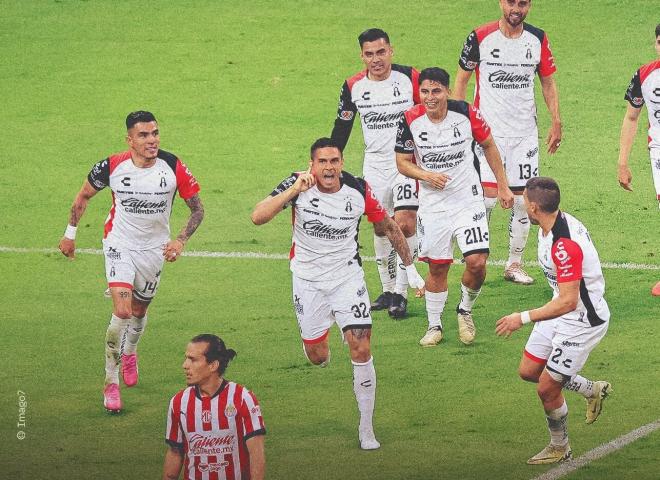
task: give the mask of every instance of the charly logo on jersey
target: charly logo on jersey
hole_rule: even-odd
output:
[[[533,84],[533,78],[528,74],[520,74],[510,73],[503,70],[497,70],[489,75],[488,80],[491,84],[491,87],[497,89],[515,89],[530,88]]]
[[[375,130],[388,129],[397,127],[399,121],[402,115],[402,112],[392,113],[385,113],[375,112],[371,111],[362,116],[362,120],[366,127],[371,130]]]
[[[660,87],[656,87],[652,92],[655,97],[660,97]],[[649,99],[650,102],[656,104],[660,104],[660,101],[658,100],[653,100]]]
[[[500,57],[500,49],[496,48],[495,47],[490,53],[493,58],[499,59]]]
[[[121,201],[121,206],[125,207],[124,209],[127,213],[144,214],[153,214],[164,213],[167,208],[167,200],[163,200],[159,202],[152,202],[138,199],[131,197]]]
[[[424,142],[428,141],[428,132],[420,132],[420,134],[418,136],[419,140]]]
[[[422,163],[430,168],[450,168],[455,166],[462,162],[465,154],[464,150],[460,150],[460,151],[448,154],[444,152],[429,152],[422,157]]]
[[[361,98],[366,101],[370,100],[370,91],[366,91],[362,94]]]
[[[131,186],[131,182],[130,184],[131,178],[129,177],[124,177],[120,182],[122,185],[127,186]]]
[[[315,197],[310,200],[310,205],[311,205],[316,208],[318,208],[319,200],[320,199]]]
[[[318,238],[334,240],[347,238],[351,228],[347,226],[343,228],[338,228],[324,224],[320,219],[314,219],[303,223],[302,227],[308,235]]]

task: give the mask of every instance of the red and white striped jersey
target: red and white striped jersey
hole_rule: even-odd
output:
[[[605,283],[598,254],[586,228],[581,222],[574,217],[560,210],[555,223],[548,235],[543,235],[543,230],[539,228],[538,239],[538,259],[544,274],[553,292],[553,299],[559,296],[559,283],[580,280],[579,302],[576,310],[562,316],[561,319],[584,326],[597,326],[609,321],[610,315],[609,307],[604,297]]]
[[[631,81],[629,85],[624,98],[635,108],[641,108],[646,103],[649,122],[648,137],[649,147],[660,148],[660,59],[645,65],[638,69]]]
[[[249,438],[266,433],[260,407],[256,397],[246,388],[236,383],[223,380],[219,390],[211,397],[202,396],[198,387],[193,386],[180,391],[171,399],[167,418],[166,441],[169,445],[181,449],[184,453],[184,480],[249,480],[250,476],[249,454],[245,443]]]
[[[439,123],[433,123],[426,114],[425,105],[417,105],[405,112],[398,129],[395,150],[399,153],[414,154],[415,163],[424,170],[448,175],[450,179],[443,190],[435,189],[423,181],[419,181],[419,211],[423,213],[446,211],[464,208],[469,203],[484,200],[473,145],[475,140],[480,143],[486,140],[490,134],[490,128],[476,108],[463,101],[448,100],[447,104],[448,110],[445,119]]]
[[[520,37],[513,39],[505,37],[500,30],[498,20],[479,27],[470,33],[465,42],[459,60],[459,65],[463,70],[476,72],[476,82],[474,104],[481,111],[496,137],[523,137],[537,134],[536,109],[534,94],[534,82],[536,73],[544,77],[552,75],[556,68],[547,35],[544,31],[526,23],[523,24],[523,31]]]
[[[187,199],[195,195],[200,189],[198,182],[186,166],[173,154],[159,149],[155,164],[147,168],[139,168],[134,165],[129,151],[113,155],[95,164],[88,175],[88,181],[97,191],[109,186],[112,192],[112,206],[105,223],[104,238],[114,244],[134,250],[146,250],[160,247],[169,241],[170,235],[169,222],[174,196],[178,189],[180,198]]]
[[[358,235],[361,216],[365,214],[370,222],[381,222],[387,214],[376,198],[367,182],[346,172],[342,172],[340,190],[334,193],[324,193],[318,190],[316,185],[292,199],[293,208],[292,212],[293,234],[290,256],[290,269],[297,277],[310,281],[341,281],[354,274],[356,270],[361,269],[361,259],[359,253]],[[286,190],[295,183],[299,173],[294,173],[285,179],[270,193],[272,197]]]
[[[402,113],[419,102],[419,86],[418,82],[419,72],[412,67],[393,64],[390,75],[387,79],[379,81],[369,80],[366,69],[344,81],[340,95],[337,116],[331,137],[335,140],[343,151],[349,139],[355,115],[359,112],[365,146],[365,165],[382,170],[396,172],[394,145],[398,122]]]

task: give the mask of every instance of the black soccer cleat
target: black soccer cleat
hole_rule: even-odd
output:
[[[372,302],[371,306],[371,310],[374,311],[389,309],[392,304],[392,300],[393,294],[392,292],[383,292],[376,300]]]
[[[394,293],[392,296],[392,301],[391,305],[388,309],[389,316],[395,320],[399,320],[405,318],[407,313],[407,299],[400,294]]]

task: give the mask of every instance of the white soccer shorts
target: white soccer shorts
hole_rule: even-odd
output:
[[[372,321],[370,312],[371,308],[363,271],[361,269],[354,275],[341,281],[325,282],[308,281],[293,275],[293,304],[303,342],[307,344],[318,343],[326,339],[330,328],[336,322],[342,332],[352,328],[371,328]]]
[[[386,211],[390,217],[394,216],[394,212],[398,210],[417,210],[419,205],[418,200],[418,186],[415,180],[403,175],[396,170],[384,172],[379,170],[364,168],[364,178],[370,186],[374,194]]]
[[[484,202],[480,201],[467,205],[464,209],[428,213],[418,212],[417,233],[419,244],[419,260],[429,263],[451,263],[453,259],[453,246],[455,241],[464,257],[476,253],[489,253],[489,232]]]
[[[103,240],[106,276],[109,287],[123,287],[132,289],[134,298],[149,303],[155,295],[158,288],[164,260],[161,248],[146,250],[130,250],[123,247],[114,246]]]
[[[501,158],[503,162],[509,186],[513,190],[522,191],[529,179],[538,176],[539,158],[539,149],[538,134],[528,136],[511,138],[505,137],[493,137],[500,153]],[[495,177],[487,162],[482,148],[477,144],[475,147],[475,151],[479,160],[480,168],[481,183],[485,187],[497,188],[497,185]]]
[[[552,351],[552,340],[554,333],[555,319],[550,320],[535,322],[524,349],[524,355],[536,363],[545,364]]]
[[[552,341],[552,350],[549,355],[545,368],[552,372],[560,374],[566,378],[571,378],[582,370],[587,360],[590,353],[606,334],[609,326],[609,322],[594,327],[586,326],[578,326],[573,322],[564,322],[561,317],[556,320],[555,331]]]

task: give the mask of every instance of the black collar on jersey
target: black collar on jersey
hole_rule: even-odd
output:
[[[551,230],[553,237],[553,243],[562,238],[571,238],[570,232],[567,221],[561,210],[558,210],[556,220]]]
[[[211,396],[208,398],[213,398],[220,394],[223,390],[228,384],[228,382],[224,379],[223,379],[220,386],[216,392]],[[201,391],[198,385],[194,386],[195,391],[195,395],[201,400],[202,400],[202,396]]]

